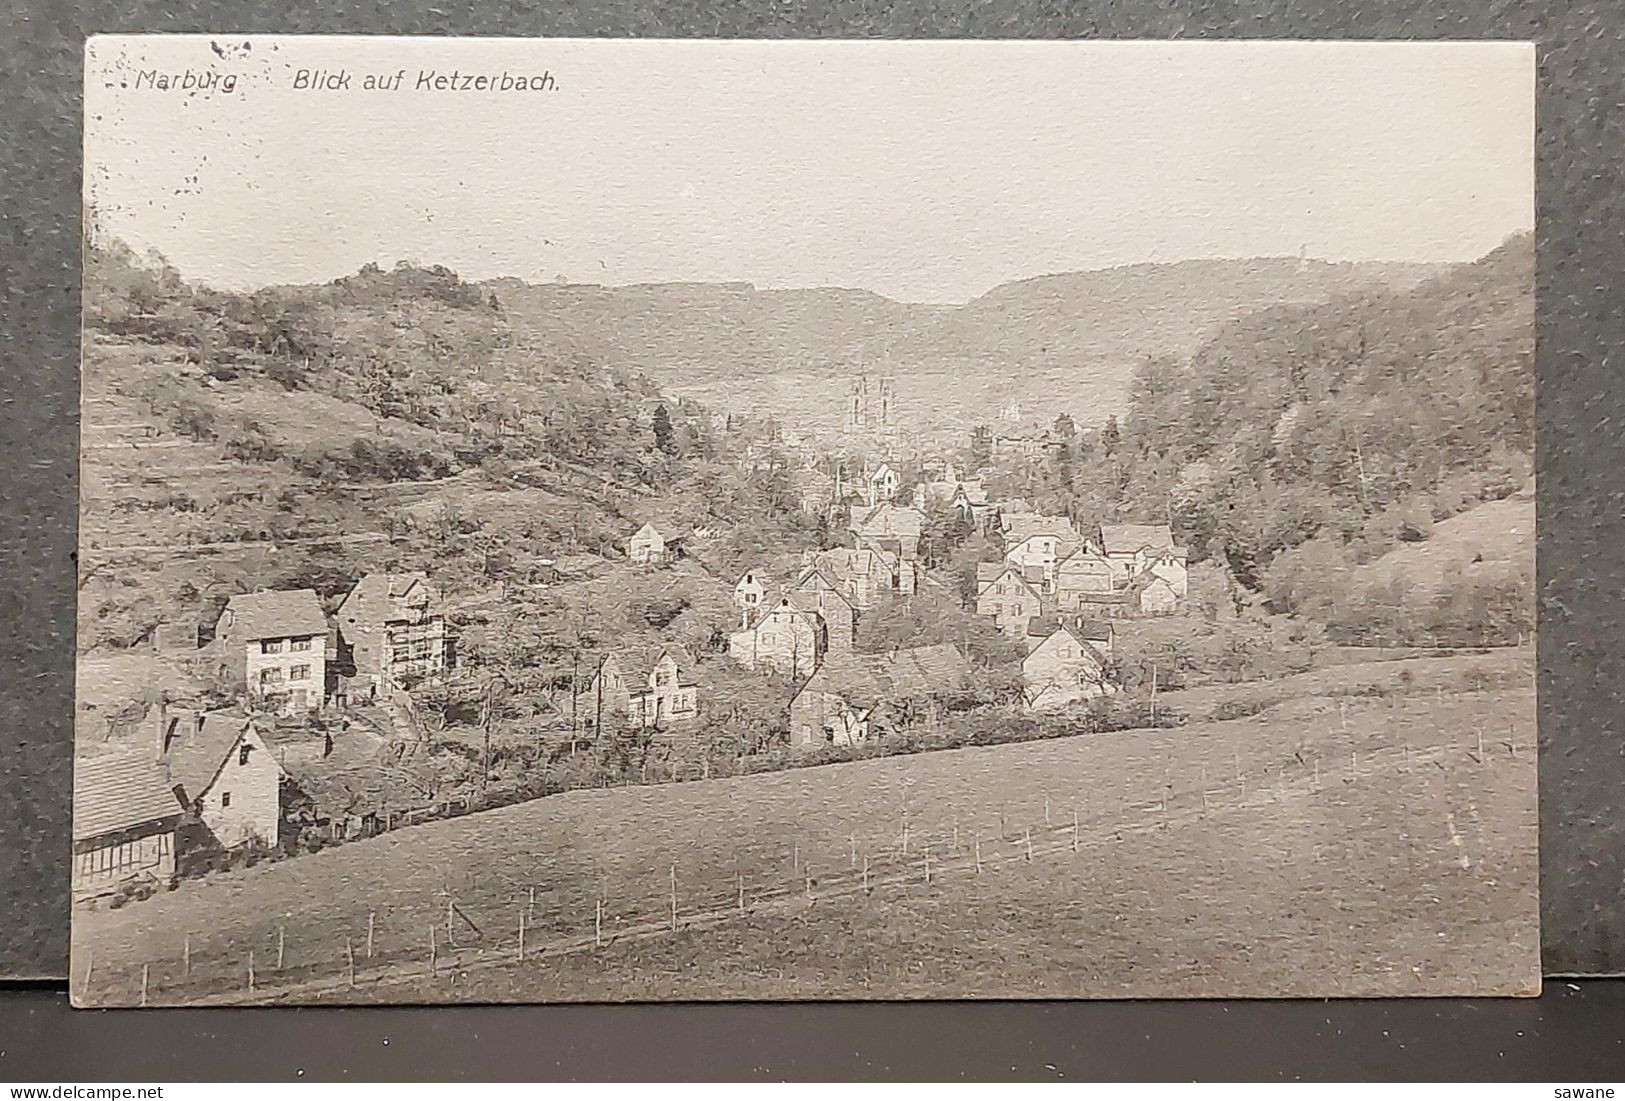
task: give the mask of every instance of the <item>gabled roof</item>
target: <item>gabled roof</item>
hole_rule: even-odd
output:
[[[1173,550],[1173,543],[1170,526],[1166,524],[1101,524],[1101,545],[1107,554],[1132,554],[1143,549],[1158,550]]]
[[[1035,617],[1029,621],[1027,632],[1029,639],[1041,640],[1061,631],[1067,631],[1080,641],[1099,642],[1110,642],[1114,636],[1114,630],[1109,621],[1092,619],[1081,616],[1056,615]]]
[[[1005,573],[1013,568],[1009,563],[1003,562],[992,563],[988,562],[978,562],[976,568],[976,579],[979,586],[995,582]]]
[[[856,576],[869,574],[875,571],[878,564],[882,572],[890,573],[890,565],[884,561],[886,553],[873,548],[833,548],[809,553],[805,560],[807,566],[820,566],[836,579],[843,581]]]
[[[912,507],[883,503],[853,515],[850,527],[854,532],[867,537],[899,536],[918,541],[922,533],[925,522],[924,514]]]
[[[242,736],[253,725],[242,709],[234,707],[202,714],[200,723],[181,723],[166,753],[170,786],[179,788],[187,802],[200,798],[208,789]]]
[[[75,759],[73,773],[72,836],[74,840],[83,840],[181,816],[183,809],[173,794],[163,768],[148,752],[125,751]]]
[[[1107,561],[1103,555],[1095,551],[1093,547],[1086,543],[1061,558],[1055,566],[1058,572],[1070,565],[1076,566],[1088,561],[1106,565]]]
[[[812,597],[816,601],[817,592],[828,592],[852,608],[852,602],[838,580],[826,569],[820,566],[813,566],[804,571],[796,583],[795,590],[803,595]],[[822,580],[824,584],[822,589],[809,589],[811,581],[815,578]]]
[[[231,633],[240,640],[326,635],[329,626],[319,598],[313,589],[292,590],[264,590],[234,595],[228,601],[222,615],[231,619]]]
[[[1002,525],[1006,547],[1013,547],[1037,536],[1050,536],[1067,543],[1078,544],[1083,542],[1083,538],[1067,516],[1049,516],[1028,512],[1003,513]]]
[[[628,542],[636,539],[641,536],[646,532],[663,541],[665,538],[652,522],[645,522],[629,537]]]
[[[869,707],[888,701],[931,694],[960,687],[971,672],[969,663],[951,643],[873,653],[853,653],[830,656],[818,671],[823,677],[823,690],[837,694],[854,706]]]
[[[1034,579],[1042,581],[1042,567],[1032,567],[1030,571],[1032,577],[1027,576],[1022,569],[1010,562],[994,564],[978,563],[977,587],[979,596],[996,583],[1007,574],[1012,576],[1025,587],[1035,599],[1042,599],[1041,595],[1034,583]],[[984,570],[988,565],[993,568]]]
[[[337,612],[343,615],[348,607],[350,615],[371,614],[375,608],[385,618],[405,612],[405,600],[415,590],[432,595],[426,574],[420,572],[372,572],[364,575],[355,583],[339,604]]]

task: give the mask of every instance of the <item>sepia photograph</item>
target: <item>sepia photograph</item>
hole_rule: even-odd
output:
[[[78,1007],[436,1003],[1538,995],[1535,681],[1534,48],[1524,43],[619,40],[133,35],[93,37],[86,47],[82,402],[70,990]]]

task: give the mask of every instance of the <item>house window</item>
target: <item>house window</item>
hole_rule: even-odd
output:
[[[262,686],[277,684],[283,683],[284,673],[282,669],[265,669],[260,671],[260,682]]]
[[[294,652],[309,651],[312,646],[312,639],[308,637],[304,638],[299,638],[290,640],[289,649]]]
[[[220,800],[220,807],[223,809],[229,808],[231,804],[231,793],[228,791],[222,792]]]
[[[261,645],[262,653],[269,654],[282,653],[284,644],[282,639],[274,640],[262,640]]]
[[[305,664],[291,666],[289,670],[289,680],[296,681],[309,680],[311,665]]]
[[[657,685],[664,687],[672,685],[675,679],[675,675],[671,670],[664,669],[657,671],[656,678]]]
[[[247,766],[249,759],[251,746],[247,744],[241,744],[239,748],[238,756],[239,766]]]

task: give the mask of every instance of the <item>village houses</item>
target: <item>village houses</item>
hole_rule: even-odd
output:
[[[647,673],[631,673],[626,670],[645,668],[633,655],[604,654],[599,660],[584,689],[576,693],[572,705],[572,724],[576,732],[592,736],[612,727],[654,728],[687,722],[699,717],[699,690],[695,681],[682,675],[688,657],[675,648],[664,648],[647,665]]]
[[[1040,591],[1046,595],[1054,592],[1056,564],[1084,546],[1085,541],[1069,519],[1028,512],[1003,514],[1002,520],[1006,561],[1022,569],[1024,576],[1030,576],[1029,567],[1036,567]]]
[[[243,682],[250,697],[270,709],[293,713],[315,710],[325,703],[328,666],[328,623],[318,595],[311,589],[264,590],[232,596],[216,621],[214,642],[221,667]]]
[[[819,667],[790,701],[791,748],[803,751],[827,745],[855,746],[885,731],[892,722],[908,718],[914,709],[939,707],[942,699],[963,690],[970,680],[970,667],[963,655],[951,643],[873,653],[852,653],[833,656]]]
[[[1151,573],[1167,582],[1176,599],[1184,599],[1188,594],[1187,549],[1174,544],[1170,527],[1166,524],[1102,524],[1100,546],[1105,557],[1111,565],[1117,584],[1124,586],[1145,573]]]
[[[447,671],[448,635],[438,592],[422,573],[372,573],[365,574],[347,593],[336,610],[340,648],[354,672],[355,683],[350,695],[366,699],[400,690],[410,683],[435,677]]]
[[[1110,684],[1108,664],[1115,643],[1111,625],[1078,617],[1045,618],[1030,623],[1027,632],[1028,653],[1022,663],[1023,699],[1032,710],[1054,710],[1109,694],[1115,688]]]
[[[1117,586],[1116,571],[1104,555],[1093,545],[1085,544],[1063,558],[1054,567],[1053,596],[1058,608],[1068,611],[1081,611],[1087,594],[1111,593]]]

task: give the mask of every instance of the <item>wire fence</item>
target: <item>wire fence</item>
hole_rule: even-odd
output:
[[[942,813],[929,829],[902,818],[884,830],[854,831],[836,845],[828,837],[796,839],[777,866],[745,869],[725,858],[698,869],[671,864],[658,879],[599,881],[595,897],[564,907],[521,884],[503,883],[498,902],[486,891],[463,898],[449,888],[440,892],[432,922],[403,917],[382,897],[368,912],[308,924],[280,922],[244,941],[212,931],[176,931],[167,948],[138,959],[99,957],[93,942],[74,958],[73,986],[81,1004],[102,1006],[271,1002],[390,983],[443,979],[474,969],[511,966],[714,926],[749,915],[780,912],[827,901],[866,900],[877,892],[908,884],[932,888],[998,867],[1070,856],[1105,838],[1192,825],[1212,815],[1321,796],[1329,790],[1420,769],[1486,765],[1494,754],[1513,759],[1534,753],[1510,721],[1504,735],[1487,735],[1482,728],[1430,745],[1371,743],[1350,737],[1345,754],[1288,752],[1262,762],[1244,762],[1240,748],[1222,776],[1204,768],[1196,785],[1159,785],[1145,798],[1044,797],[1041,813]],[[1346,700],[1338,710],[1347,729]]]

